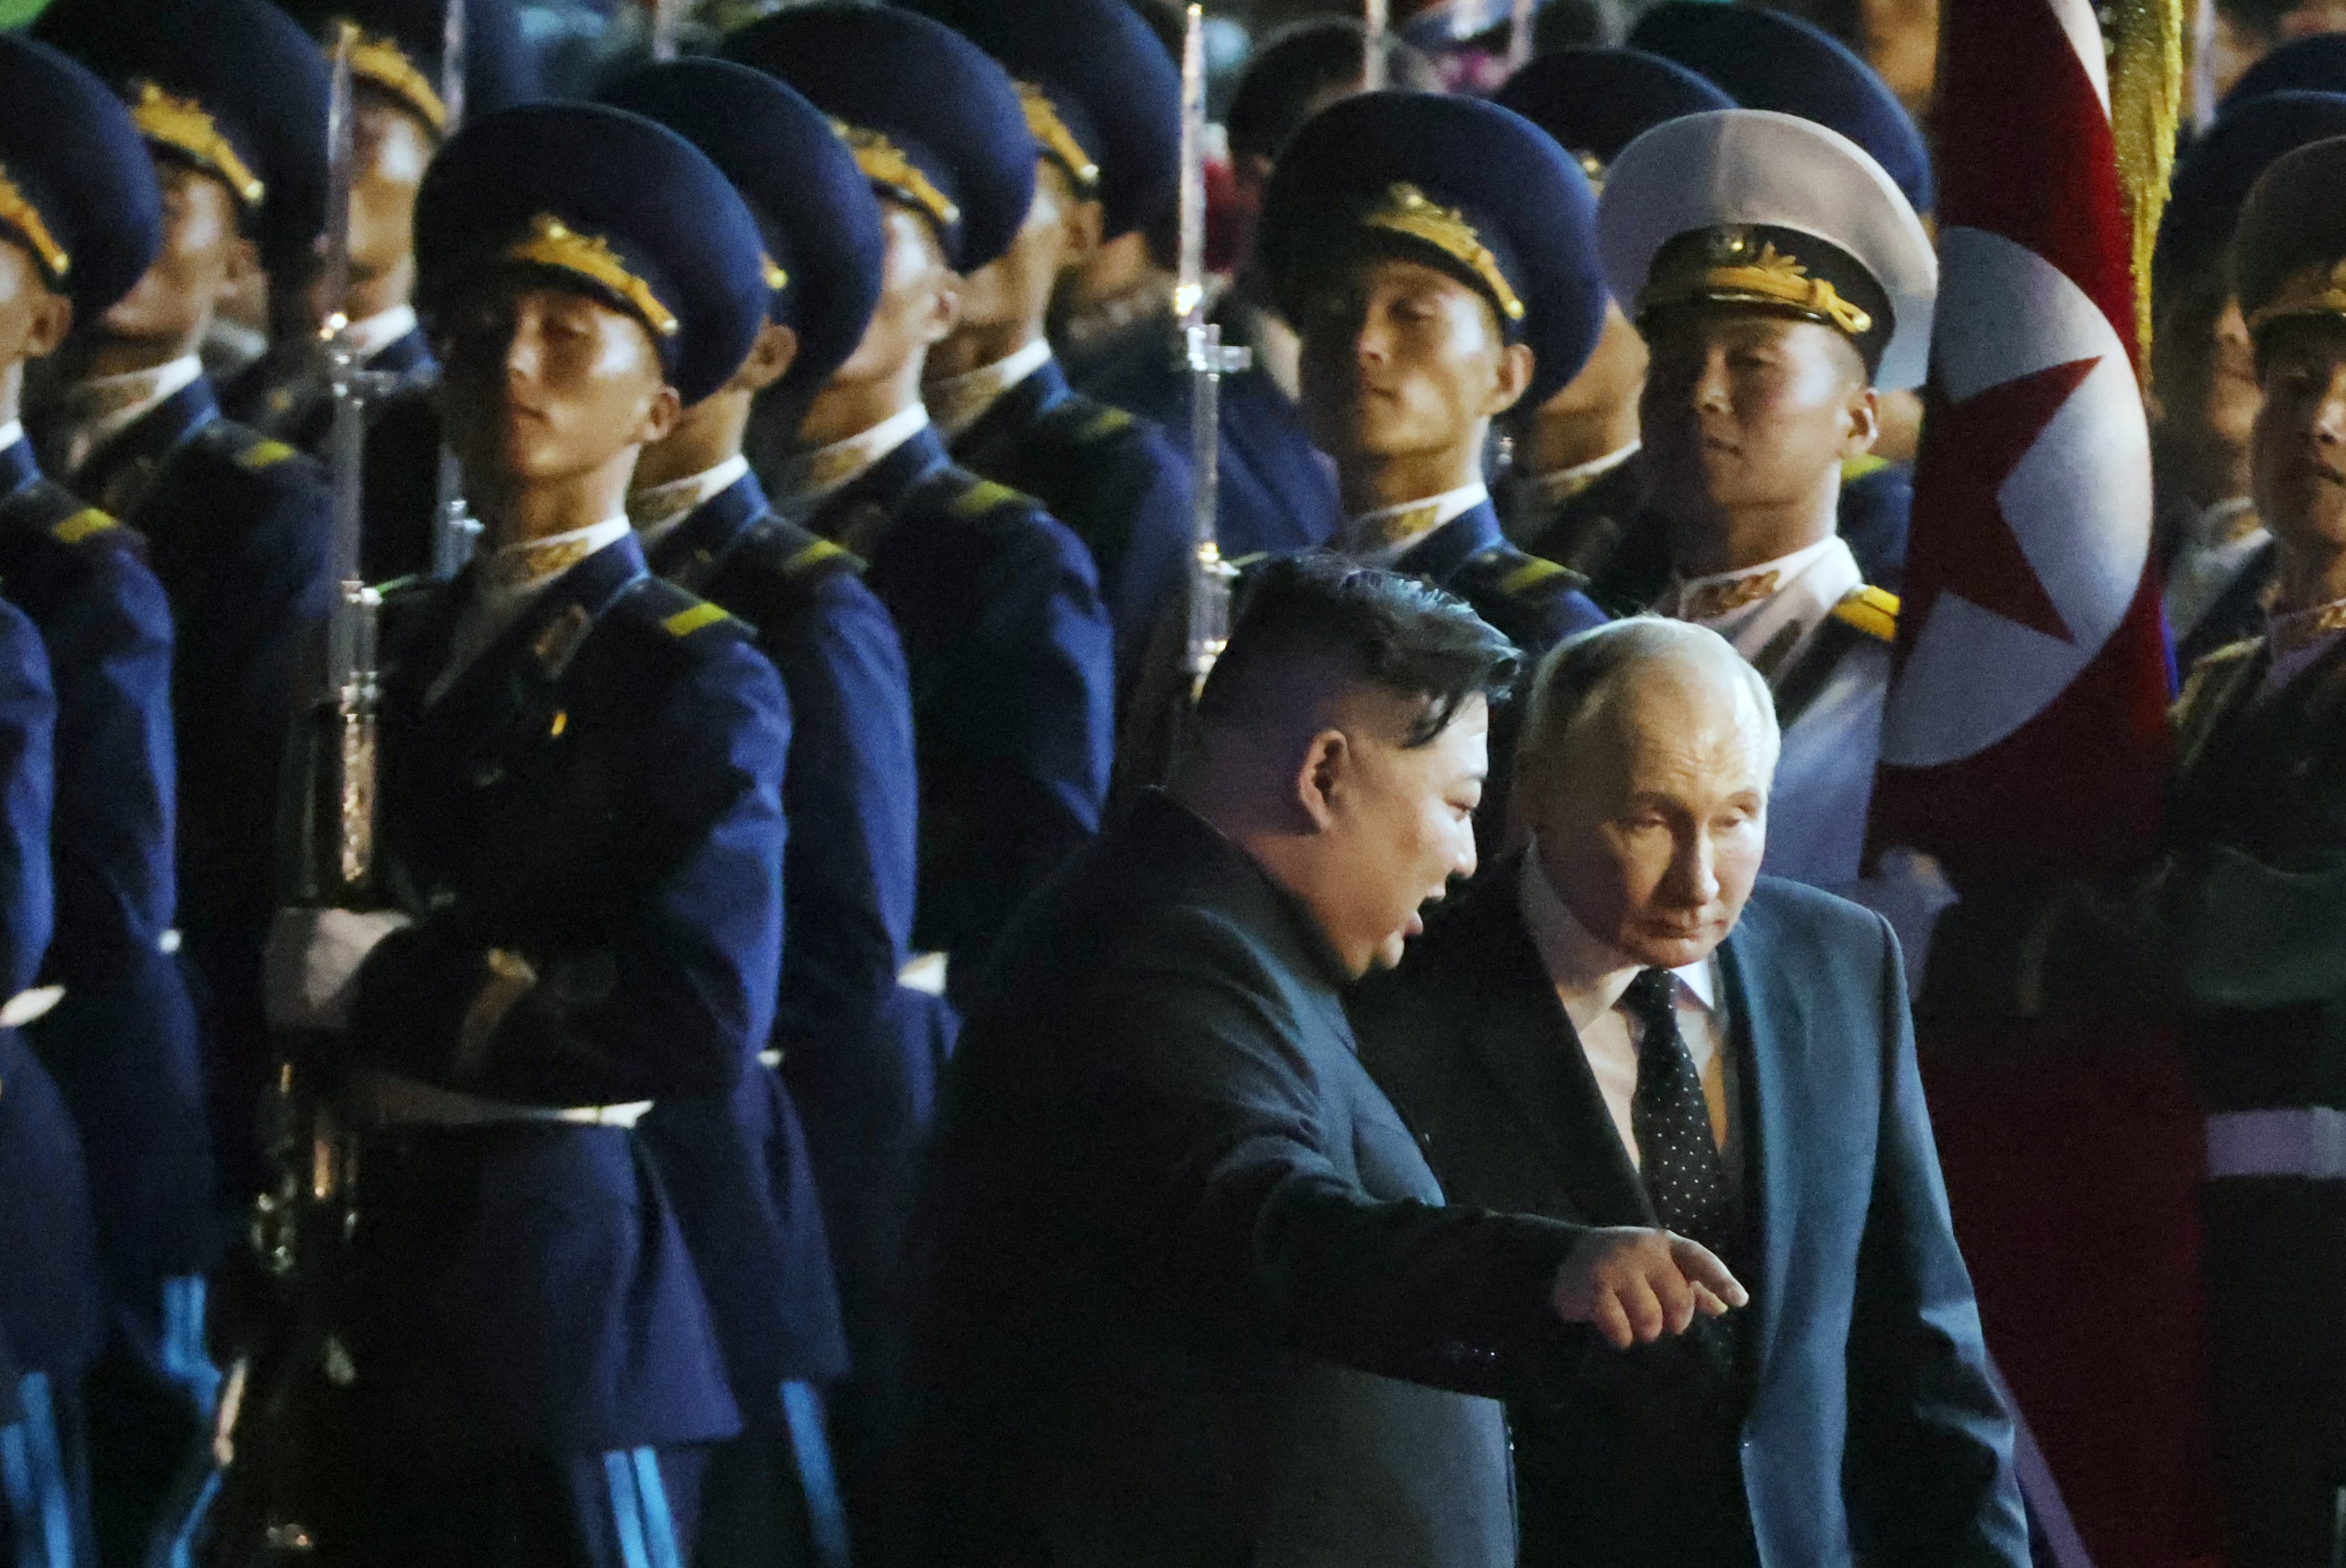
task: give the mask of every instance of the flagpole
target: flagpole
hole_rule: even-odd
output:
[[[1390,0],[1365,0],[1362,76],[1364,90],[1372,91],[1382,90],[1387,85],[1387,40]]]

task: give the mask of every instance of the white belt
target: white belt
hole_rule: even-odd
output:
[[[362,1071],[352,1077],[348,1105],[362,1126],[421,1125],[453,1127],[518,1124],[559,1124],[632,1129],[654,1105],[650,1101],[597,1105],[561,1107],[510,1103],[465,1095],[387,1073]]]
[[[2207,1119],[2207,1171],[2209,1178],[2291,1177],[2318,1180],[2346,1180],[2346,1111],[2327,1107],[2295,1107],[2214,1114]]]

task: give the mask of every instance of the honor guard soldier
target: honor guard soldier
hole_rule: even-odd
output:
[[[1650,505],[1666,525],[1678,578],[1656,607],[1720,632],[1763,674],[1775,696],[1784,743],[1770,799],[1768,870],[1837,891],[1852,887],[1859,872],[1896,624],[1896,597],[1868,584],[1850,545],[1836,531],[1836,504],[1846,462],[1870,449],[1879,426],[1880,391],[1913,388],[1925,374],[1937,262],[1916,212],[1880,165],[1847,137],[1796,117],[1740,109],[1679,117],[1647,133],[1625,149],[1609,172],[1597,225],[1615,297],[1630,301],[1652,357],[1640,409]]]
[[[56,706],[40,633],[22,610],[0,599],[0,983],[11,999],[0,1012],[0,1553],[26,1568],[84,1568],[97,1562],[91,1544],[80,1385],[106,1339],[107,1309],[81,1150],[72,1114],[19,1026],[39,1000],[30,993],[50,939],[54,915],[49,834],[54,789],[52,757]],[[5,171],[9,188],[23,198],[26,172],[11,161]],[[19,306],[0,308],[15,331],[24,325]],[[6,395],[13,395],[20,377],[10,374]]]
[[[638,463],[627,506],[653,570],[742,618],[782,676],[793,725],[783,783],[785,927],[770,1067],[752,1074],[784,1239],[782,1267],[767,1277],[700,1275],[724,1325],[723,1291],[762,1304],[747,1318],[753,1376],[734,1378],[749,1433],[718,1462],[705,1495],[702,1563],[835,1561],[844,1527],[823,1429],[822,1390],[855,1369],[835,1414],[851,1502],[861,1503],[867,1479],[869,1390],[900,1357],[892,1332],[914,1166],[933,1092],[936,999],[897,986],[909,950],[916,880],[916,788],[911,701],[902,647],[888,612],[862,581],[862,563],[838,546],[774,514],[741,450],[753,398],[819,387],[856,348],[879,295],[887,250],[877,202],[854,158],[819,110],[770,76],[729,62],[703,58],[651,66],[607,87],[602,101],[642,114],[686,136],[725,172],[758,219],[778,286],[755,350],[726,387],[694,406]]]
[[[896,618],[912,679],[920,789],[920,878],[914,945],[947,955],[947,995],[966,995],[1011,914],[1030,891],[1098,829],[1112,743],[1113,637],[1088,551],[1032,499],[953,463],[918,395],[925,354],[951,331],[961,281],[1010,248],[1034,201],[1035,143],[1012,80],[968,40],[927,18],[892,9],[830,2],[790,8],[729,36],[724,54],[781,78],[832,118],[881,199],[889,250],[881,303],[857,350],[811,397],[768,399],[765,413],[796,431],[764,472],[779,512],[869,562],[865,581]]]
[[[255,1111],[273,1053],[261,1017],[260,962],[272,904],[277,785],[300,660],[318,633],[332,593],[327,555],[331,498],[323,469],[293,450],[222,417],[195,351],[221,296],[264,259],[280,274],[297,268],[322,227],[326,68],[312,39],[264,0],[159,0],[129,26],[106,0],[58,0],[35,31],[97,69],[128,101],[163,189],[163,243],[155,264],[112,310],[79,321],[66,353],[70,379],[35,422],[45,472],[142,535],[175,620],[171,702],[177,720],[178,908],[209,1056],[215,1141],[231,1186],[248,1190],[260,1180]]]
[[[2179,158],[2159,231],[2154,270],[2153,386],[2157,539],[2163,556],[2164,606],[2179,669],[2188,670],[2204,655],[2260,631],[2273,587],[2277,552],[2251,494],[2249,441],[2259,397],[2251,337],[2234,295],[2229,262],[2233,229],[2250,188],[2267,166],[2297,147],[2346,133],[2346,93],[2287,90],[2243,99],[2229,96],[2218,118]]]
[[[2232,247],[2232,277],[2254,345],[2262,396],[2251,443],[2253,494],[2279,555],[2273,611],[2262,633],[2203,657],[2173,713],[2178,752],[2168,787],[2164,850],[2137,873],[2114,883],[2050,889],[1968,888],[1934,934],[1923,1010],[1943,1017],[1987,1012],[2095,1022],[2104,1036],[2126,1038],[2121,1018],[2180,1029],[2208,1115],[2201,1208],[2212,1426],[2229,1563],[2258,1568],[2327,1562],[2346,1547],[2346,139],[2326,139],[2275,160],[2245,202]]]
[[[1615,615],[1632,613],[1651,603],[1668,582],[1668,542],[1658,522],[1643,511],[1644,471],[1636,411],[1647,365],[1646,346],[1619,302],[1607,298],[1605,329],[1586,369],[1554,396],[1537,406],[1520,405],[1507,421],[1514,462],[1496,489],[1502,521],[1509,537],[1532,554],[1555,561],[1588,578],[1590,596]],[[1662,57],[1630,48],[1571,49],[1534,59],[1512,76],[1493,100],[1526,117],[1558,142],[1601,190],[1606,168],[1637,135],[1678,116],[1736,107],[1732,99],[1698,74]]]
[[[355,157],[351,196],[349,290],[342,302],[311,297],[301,301],[302,320],[313,326],[337,311],[350,318],[348,335],[362,369],[395,380],[371,395],[377,407],[408,386],[428,383],[434,365],[412,303],[413,279],[413,210],[416,189],[429,159],[454,127],[452,116],[489,113],[535,96],[534,73],[512,0],[463,0],[463,97],[456,107],[443,100],[447,0],[287,0],[284,8],[319,38],[330,60],[337,28],[345,21],[359,28],[352,51]],[[221,390],[223,411],[263,434],[321,456],[333,410],[330,370],[314,331],[286,331],[274,340],[266,354]]]
[[[1045,333],[1056,287],[1101,245],[1153,223],[1175,204],[1179,167],[1180,79],[1172,59],[1127,0],[1029,0],[1014,7],[982,0],[922,0],[914,6],[981,46],[1014,76],[1038,157],[1035,199],[1015,241],[999,259],[964,278],[958,326],[928,357],[923,396],[956,461],[979,474],[1034,495],[1089,547],[1117,635],[1119,677],[1128,681],[1158,614],[1178,596],[1192,551],[1193,521],[1187,460],[1155,425],[1073,390]]]
[[[332,1305],[353,1376],[327,1419],[320,1536],[338,1563],[620,1564],[687,1560],[701,1460],[740,1428],[715,1323],[678,1228],[678,1207],[709,1203],[722,1175],[685,1185],[633,1128],[664,1098],[726,1102],[769,1039],[781,940],[781,778],[789,726],[781,683],[739,622],[648,573],[623,505],[638,453],[736,373],[770,298],[757,226],[716,168],[672,132],[616,109],[549,104],[484,116],[449,141],[417,199],[418,303],[443,367],[441,392],[484,535],[484,552],[456,581],[395,586],[385,598],[378,882],[395,911],[286,911],[271,940],[270,999],[280,1027],[332,1030],[364,1172]]]
[[[0,364],[7,387],[0,433],[0,576],[11,602],[32,618],[47,652],[57,704],[55,742],[56,807],[48,828],[57,918],[41,977],[64,995],[26,1031],[72,1108],[91,1173],[108,1310],[105,1356],[87,1389],[98,1551],[106,1562],[140,1561],[175,1481],[207,1440],[214,1377],[204,1349],[204,1273],[213,1258],[213,1184],[195,1015],[173,948],[171,614],[137,535],[44,477],[15,417],[25,366],[59,348],[74,322],[99,320],[146,272],[160,243],[163,213],[151,164],[128,112],[101,80],[58,52],[19,36],[0,35],[0,271],[7,274]]]
[[[1839,40],[1799,18],[1757,7],[1712,5],[1695,0],[1668,0],[1643,15],[1628,39],[1631,46],[1671,58],[1716,84],[1742,107],[1798,116],[1833,129],[1858,145],[1885,170],[1917,214],[1931,214],[1934,190],[1929,151],[1912,117],[1873,69]],[[1920,400],[1906,390],[1883,388],[1882,430],[1874,449],[1853,456],[1845,463],[1838,526],[1871,582],[1894,592],[1902,575],[1912,502],[1912,461],[1920,429]]]

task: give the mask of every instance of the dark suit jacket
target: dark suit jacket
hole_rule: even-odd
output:
[[[2028,1557],[2008,1420],[1991,1387],[1972,1286],[1953,1237],[1915,1063],[1899,950],[1880,917],[1801,885],[1763,878],[1722,956],[1743,1104],[1748,1242],[1738,1275],[1753,1293],[1734,1373],[1708,1371],[1698,1343],[1588,1356],[1576,1384],[1554,1397],[1515,1404],[1527,1563],[1667,1564],[1696,1560],[1672,1548],[1741,1504],[1763,1564],[1821,1568],[1835,1564],[2024,1564]],[[1366,983],[1352,999],[1364,1061],[1392,1095],[1453,1200],[1597,1225],[1652,1225],[1654,1217],[1525,924],[1517,898],[1519,859],[1502,862],[1416,944],[1401,969]],[[1715,1401],[1725,1402],[1737,1465],[1695,1451]]]
[[[1013,931],[970,1017],[950,1072],[923,1215],[924,1270],[916,1329],[917,1459],[927,1563],[1509,1567],[1515,1559],[1504,1430],[1493,1395],[1530,1386],[1579,1347],[1548,1308],[1553,1276],[1581,1231],[1574,1225],[1448,1207],[1403,1125],[1359,1064],[1337,991],[1344,979],[1314,924],[1239,850],[1167,797],[1153,793],[1044,889]]]

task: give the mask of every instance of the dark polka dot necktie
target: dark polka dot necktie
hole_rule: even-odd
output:
[[[1678,1027],[1673,995],[1675,978],[1669,971],[1648,968],[1633,980],[1620,1005],[1643,1026],[1638,1050],[1638,1074],[1632,1102],[1632,1132],[1640,1154],[1641,1176],[1661,1225],[1718,1251],[1728,1229],[1728,1199],[1722,1161],[1712,1134],[1709,1113],[1700,1079]]]

